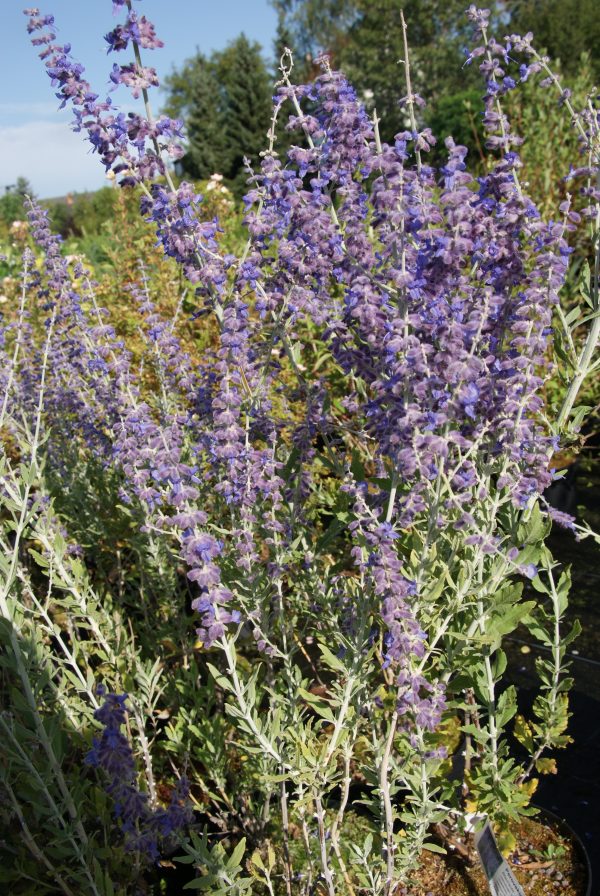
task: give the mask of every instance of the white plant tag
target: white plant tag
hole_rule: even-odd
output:
[[[487,878],[492,896],[525,896],[524,892],[499,850],[490,824],[487,821],[484,827],[475,837],[475,844],[485,874]]]

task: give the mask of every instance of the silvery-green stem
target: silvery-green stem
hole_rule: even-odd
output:
[[[247,702],[243,686],[238,676],[235,654],[234,640],[231,636],[226,634],[221,638],[219,643],[226,657],[231,684],[237,699],[239,708],[253,735],[258,743],[272,759],[285,770],[290,768],[289,763],[285,762],[283,758],[279,752],[257,727],[252,711]]]
[[[561,627],[562,615],[559,597],[552,570],[549,566],[546,570],[550,583],[550,593],[554,618],[553,623],[553,633],[551,649],[554,664],[550,694],[550,718],[553,719],[555,715],[560,683],[563,672],[563,650],[561,642]],[[546,749],[551,746],[550,739],[547,731],[545,736],[535,752],[531,757],[527,766],[518,779],[518,783],[524,782],[534,770],[536,764]]]
[[[287,793],[285,780],[281,781],[280,797],[280,801],[282,820],[282,834],[285,869],[285,883],[287,896],[291,896],[292,892],[292,879],[293,871],[289,847],[289,819]]]
[[[46,867],[53,878],[66,896],[75,896],[74,892],[57,869],[52,864],[36,842],[27,824],[16,796],[9,783],[5,780],[2,785],[8,796],[22,831],[24,841],[34,858]]]
[[[387,737],[379,771],[379,786],[383,810],[382,817],[383,827],[382,840],[386,865],[386,880],[384,888],[384,896],[389,896],[393,881],[395,864],[394,859],[393,814],[389,784],[389,765],[393,743],[399,717],[398,711],[394,710],[391,718]]]
[[[324,810],[320,793],[315,792],[314,796],[316,811],[321,861],[322,873],[327,886],[329,896],[336,896],[333,880],[333,874],[328,861],[328,853],[324,821]]]
[[[19,306],[16,334],[15,342],[5,391],[2,402],[2,407],[0,411],[0,430],[4,423],[4,419],[7,409],[10,394],[18,360],[20,349],[24,318],[26,296],[27,294],[27,277],[29,272],[27,265],[27,255],[24,261],[24,266],[22,274],[22,285]]]
[[[355,891],[342,856],[339,839],[339,831],[344,819],[345,812],[348,802],[351,782],[350,769],[350,763],[353,749],[346,746],[344,750],[344,776],[340,806],[333,824],[330,829],[330,837],[333,849],[335,854],[347,888],[349,896],[355,896]]]

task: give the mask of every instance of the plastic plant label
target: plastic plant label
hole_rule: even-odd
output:
[[[484,827],[475,837],[475,845],[485,874],[487,878],[492,896],[525,896],[524,892],[499,850],[490,824],[487,821]]]

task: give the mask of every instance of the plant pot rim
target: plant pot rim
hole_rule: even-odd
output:
[[[592,867],[588,851],[582,839],[566,819],[562,816],[545,807],[538,804],[532,804],[539,811],[541,818],[545,817],[556,825],[562,833],[574,843],[576,848],[579,853],[587,872],[587,886],[582,896],[592,896]]]

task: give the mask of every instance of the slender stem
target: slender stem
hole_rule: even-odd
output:
[[[551,649],[553,660],[553,667],[552,682],[550,687],[548,720],[551,726],[556,722],[556,709],[560,683],[563,670],[562,660],[564,655],[564,650],[561,643],[561,626],[562,616],[557,588],[551,568],[546,568],[550,582],[550,592],[554,616],[553,637]],[[551,732],[547,729],[542,740],[526,767],[518,779],[519,784],[524,782],[534,770],[536,763],[542,755],[552,744]]]
[[[355,676],[349,675],[345,686],[343,699],[334,726],[334,730],[330,739],[327,750],[323,759],[323,765],[326,769],[335,751],[338,741],[343,729],[354,689],[357,680]]]
[[[87,696],[95,710],[99,705],[95,694],[89,689],[87,681],[75,658],[74,654],[69,648],[64,639],[61,632],[56,630],[45,606],[44,607],[36,596],[29,580],[24,581],[24,586],[28,595],[45,624],[46,632],[55,639],[73,673],[82,685],[82,690]],[[50,595],[52,588],[52,577],[51,570],[49,576],[48,595]]]
[[[406,83],[407,95],[406,99],[410,118],[412,132],[415,137],[415,153],[417,164],[417,170],[419,174],[422,166],[422,162],[420,150],[416,144],[417,125],[414,108],[414,95],[412,91],[410,68],[408,40],[406,22],[402,10],[400,12],[403,37],[405,79]]]
[[[563,428],[567,421],[582,385],[588,374],[592,361],[593,356],[600,340],[600,317],[596,317],[593,321],[577,365],[577,371],[569,386],[559,413],[557,418],[556,425],[559,431]]]
[[[74,892],[37,844],[27,824],[16,796],[7,780],[3,780],[3,787],[6,791],[22,831],[24,841],[35,859],[45,866],[48,870],[53,878],[60,887],[66,896],[75,896]]]
[[[16,338],[4,395],[0,412],[0,429],[2,428],[8,405],[9,398],[15,374],[21,343],[24,319],[25,301],[26,300],[29,254],[24,254],[24,266],[22,274],[22,284],[18,316]]]
[[[37,707],[37,703],[29,677],[25,660],[15,628],[11,623],[9,636],[18,674],[26,700],[29,705],[36,733],[46,755],[70,817],[74,824],[82,844],[88,847],[88,839],[61,767]],[[13,615],[8,601],[8,597],[16,579],[21,545],[27,526],[30,513],[29,500],[33,482],[32,475],[28,475],[20,496],[21,508],[15,531],[12,555],[4,586],[0,595],[0,612],[5,619],[12,623]],[[37,469],[37,457],[41,436],[42,412],[50,348],[57,311],[55,304],[49,323],[41,366],[39,393],[34,430],[30,448],[30,474]],[[91,892],[98,896],[98,891],[85,859],[80,857],[91,886]]]
[[[280,801],[282,818],[282,825],[283,847],[285,867],[285,883],[287,896],[291,896],[292,892],[292,878],[293,872],[289,847],[289,820],[286,784],[285,779],[281,783]]]
[[[287,770],[291,767],[283,758],[273,745],[258,728],[246,699],[244,689],[238,675],[233,641],[230,636],[224,635],[221,640],[220,644],[227,660],[228,668],[235,694],[238,700],[239,707],[256,740],[265,751],[269,755],[283,768]]]
[[[152,127],[154,120],[149,99],[148,89],[144,87],[142,90],[142,94],[147,120]],[[143,68],[140,50],[138,43],[132,39],[135,61],[138,67]],[[164,164],[164,169],[165,177],[170,188],[175,193],[176,189],[167,166]],[[152,141],[156,154],[160,160],[162,156],[161,149],[155,136],[153,136]],[[132,13],[132,7],[131,0],[127,0],[127,7],[129,12]]]
[[[314,874],[314,867],[308,825],[306,817],[306,811],[303,799],[304,793],[304,788],[301,782],[298,786],[298,800],[299,804],[298,809],[301,821],[302,838],[304,843],[306,859],[308,864],[307,885],[307,891],[312,892],[312,882]]]
[[[339,837],[339,833],[344,817],[345,812],[348,802],[351,782],[350,765],[352,754],[352,747],[344,749],[344,778],[340,806],[333,824],[330,830],[330,839],[348,891],[349,896],[355,896],[355,891],[341,852]]]
[[[0,595],[0,611],[6,619],[11,619],[11,614],[8,607],[7,598],[16,577],[16,571],[19,559],[20,543],[26,528],[26,521],[29,514],[29,498],[31,490],[31,482],[29,476],[25,482],[21,499],[21,510],[15,534],[14,546],[9,569],[7,575],[5,585]],[[40,381],[40,390],[38,400],[35,425],[31,447],[31,457],[30,466],[34,465],[40,443],[42,411],[50,346],[56,317],[57,310],[55,305],[53,309],[48,329],[42,362]]]
[[[149,803],[154,810],[158,804],[157,795],[154,777],[152,759],[149,743],[145,731],[144,720],[137,702],[130,697],[129,698],[133,711],[137,726],[141,749],[145,767],[149,794]]]
[[[332,870],[329,866],[324,820],[324,811],[322,801],[320,794],[314,793],[317,820],[322,872],[328,889],[329,896],[336,896],[334,887]]]
[[[494,99],[494,103],[500,126],[503,142],[502,153],[505,154],[509,148],[506,141],[508,134],[506,126],[508,120],[504,114],[503,107],[497,94]],[[482,27],[482,39],[486,50],[486,54],[488,62],[493,68],[493,59],[489,47],[489,40],[486,29]],[[517,172],[513,169],[512,174],[518,194],[522,197],[522,190]]]
[[[389,786],[389,765],[394,738],[399,718],[398,711],[394,710],[390,721],[390,725],[383,756],[380,764],[379,777],[380,794],[383,806],[383,819],[384,825],[382,836],[384,857],[386,861],[386,880],[384,888],[384,896],[389,896],[393,882],[395,862],[394,858],[393,811]]]
[[[556,424],[559,431],[564,427],[573,407],[580,389],[592,366],[592,360],[600,339],[600,201],[596,208],[596,250],[595,254],[593,278],[591,286],[592,309],[598,316],[594,318],[578,361],[575,375],[569,386],[559,413]],[[597,185],[600,189],[600,168],[597,177]]]
[[[17,738],[1,713],[0,715],[0,725],[4,730],[6,738],[11,741],[13,748],[31,777],[35,780],[39,788],[39,792],[43,795],[50,810],[53,814],[57,822],[63,830],[87,876],[92,886],[92,894],[99,895],[89,870],[87,861],[81,850],[81,846],[76,840],[68,828],[63,809],[58,806],[36,766],[24,749],[19,738]],[[7,781],[3,781],[3,786],[9,786]],[[56,769],[52,766],[52,771],[56,774]],[[59,774],[62,778],[62,770],[59,769]],[[87,841],[83,844],[87,847]]]

